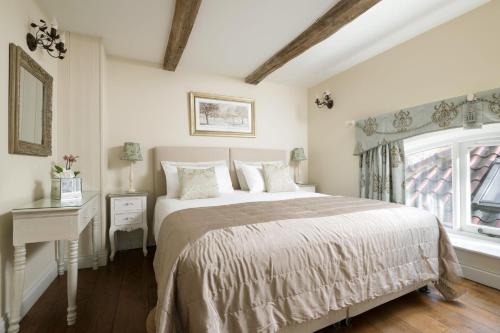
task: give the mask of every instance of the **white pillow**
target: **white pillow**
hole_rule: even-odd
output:
[[[214,167],[199,169],[178,167],[178,171],[180,187],[180,200],[186,200],[212,198],[219,196],[219,191],[215,169]]]
[[[241,165],[241,171],[245,179],[248,190],[252,193],[263,192],[265,191],[265,185],[263,175],[262,166],[256,166],[245,164]]]
[[[285,164],[281,161],[263,161],[245,162],[237,160],[234,160],[234,165],[236,173],[240,187],[241,190],[248,191],[249,187],[246,180],[242,170],[242,166],[245,165],[253,166],[262,168],[262,164],[264,163],[269,164],[276,164],[280,165]]]
[[[179,189],[179,180],[177,167],[196,169],[204,169],[214,167],[217,179],[220,194],[221,193],[233,193],[234,191],[226,161],[222,160],[221,161],[199,162],[184,162],[162,161],[161,162],[162,167],[165,174],[167,193],[166,198],[178,198],[180,194]]]
[[[300,190],[291,177],[290,172],[288,165],[263,164],[262,172],[266,189],[268,193],[269,192],[275,193],[276,192],[292,192]]]

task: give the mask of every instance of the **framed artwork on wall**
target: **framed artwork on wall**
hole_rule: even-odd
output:
[[[190,92],[190,135],[215,136],[248,137],[255,137],[255,104],[254,100],[250,99],[195,92]]]

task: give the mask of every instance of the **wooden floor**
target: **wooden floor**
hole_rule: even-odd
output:
[[[151,248],[148,257],[144,258],[141,250],[122,251],[117,254],[114,262],[95,271],[89,269],[79,270],[78,297],[77,301],[78,311],[77,324],[69,329],[66,325],[66,281],[65,276],[57,278],[21,322],[21,332],[42,332],[53,333],[62,332],[97,333],[101,332],[132,333],[144,333],[146,317],[150,309],[154,307],[156,298],[156,289],[152,264],[154,254]],[[469,289],[468,294],[456,302],[443,302],[435,289],[429,294],[414,292],[353,318],[352,327],[330,327],[319,331],[323,333],[344,332],[403,332],[407,333],[418,332],[432,333],[437,332],[489,332],[500,333],[500,291],[466,280],[463,284]]]

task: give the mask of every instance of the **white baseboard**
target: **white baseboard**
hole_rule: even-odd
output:
[[[31,286],[27,289],[24,290],[21,311],[21,317],[23,317],[31,308],[54,280],[57,276],[57,266],[54,262],[54,264],[48,266],[48,269],[40,275],[39,279]]]
[[[464,265],[461,265],[464,277],[471,280],[500,290],[500,275],[485,271],[477,268]]]
[[[85,256],[79,256],[78,259],[78,269],[82,269],[91,268],[93,267],[94,257],[91,255],[87,255]],[[99,267],[108,265],[107,264],[107,260],[108,256],[107,252],[103,252],[105,253],[100,253],[98,256],[98,265]],[[67,262],[65,262],[64,269],[66,272],[67,270]]]
[[[93,262],[94,258],[91,254],[87,256],[79,256],[78,261],[78,268],[80,269],[85,268],[89,268],[93,267]],[[106,251],[105,253],[100,253],[98,256],[98,265],[99,267],[108,265],[107,264],[107,260],[108,256]]]

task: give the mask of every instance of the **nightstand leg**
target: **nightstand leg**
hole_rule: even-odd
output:
[[[110,249],[111,247],[110,261],[113,261],[115,254],[116,250],[115,239],[115,232],[116,230],[112,228],[111,227],[109,231]]]
[[[8,333],[15,333],[19,332],[20,326],[19,326],[21,310],[21,303],[23,290],[24,278],[26,259],[26,248],[24,244],[23,245],[15,246],[14,249],[13,276],[13,294],[11,300],[11,312],[10,310]]]
[[[58,275],[60,276],[64,275],[65,256],[64,254],[65,250],[64,245],[64,241],[62,240],[58,240],[57,242],[56,240],[57,248],[57,257]]]
[[[148,226],[146,225],[144,225],[142,229],[143,229],[143,252],[144,256],[147,256],[148,251],[147,250],[147,246],[148,230]]]
[[[77,315],[76,309],[77,309],[76,303],[77,289],[78,265],[78,240],[69,240],[68,243],[68,262],[67,291],[68,299],[67,318],[67,322],[68,326],[75,324]]]
[[[98,244],[99,235],[100,223],[100,219],[96,217],[95,216],[92,222],[92,235],[93,255],[93,269],[97,271],[98,265],[98,251],[99,253]]]

